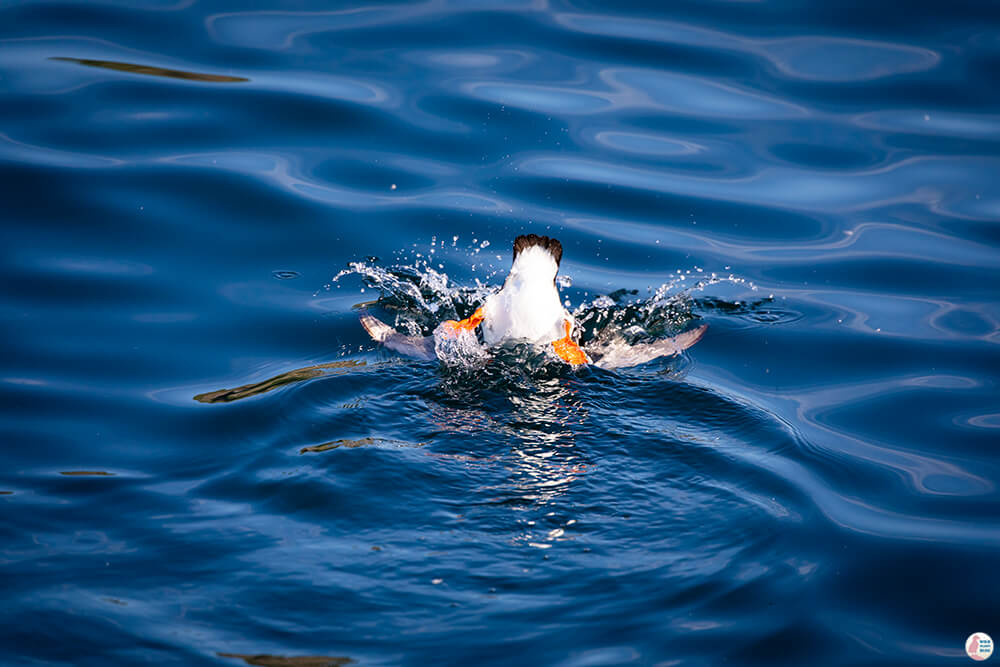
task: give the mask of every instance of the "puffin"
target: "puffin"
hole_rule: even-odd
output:
[[[444,339],[457,339],[464,336],[476,336],[488,349],[510,342],[528,343],[549,348],[559,360],[574,367],[592,365],[609,369],[639,365],[657,358],[676,355],[698,342],[707,330],[707,325],[702,325],[673,337],[652,342],[630,345],[621,339],[581,346],[574,318],[565,308],[559,294],[556,279],[564,251],[559,240],[546,236],[528,234],[519,236],[514,240],[512,267],[500,290],[490,295],[472,315],[462,320],[446,320],[437,327],[434,334]],[[438,359],[434,336],[420,337],[405,335],[364,311],[360,316],[361,324],[374,340],[403,355],[428,360]]]

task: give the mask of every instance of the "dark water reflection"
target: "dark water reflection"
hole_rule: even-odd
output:
[[[91,67],[96,67],[142,75],[158,76],[188,80],[221,83],[226,82],[244,82],[249,80],[245,78],[220,75],[189,72],[158,67],[119,62],[65,57],[54,57],[50,60],[70,62]]]
[[[303,368],[285,372],[264,381],[245,385],[231,389],[224,389],[195,395],[194,400],[204,403],[212,403],[229,402],[247,398],[271,391],[285,385],[304,381],[325,375],[332,375],[347,372],[354,368],[367,365],[365,361],[349,360],[343,360],[314,365]]]
[[[1000,16],[988,3],[671,2],[437,2],[338,6],[260,2],[34,2],[0,4],[0,152],[4,344],[0,377],[4,465],[0,477],[0,664],[325,665],[507,664],[582,665],[935,665],[962,661],[970,633],[1000,635],[994,581],[1000,534],[998,435],[1000,172]],[[611,322],[636,339],[704,320],[709,333],[686,356],[616,373],[552,367],[523,350],[469,369],[406,361],[376,349],[358,324],[356,305],[421,332],[503,279],[511,238],[526,231],[557,235],[565,247],[563,296],[586,313],[589,334]],[[398,281],[373,288],[376,269]]]
[[[245,664],[263,667],[341,667],[356,662],[350,658],[342,657],[309,656],[287,657],[263,654],[253,655],[219,653],[218,656],[222,658],[233,658],[242,660]]]

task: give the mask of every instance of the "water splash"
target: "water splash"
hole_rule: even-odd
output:
[[[474,239],[468,249],[457,248],[457,236],[448,246],[434,237],[429,251],[410,250],[406,259],[384,267],[377,258],[354,262],[334,276],[331,283],[339,288],[348,277],[359,277],[364,289],[378,290],[379,297],[365,305],[375,305],[394,314],[394,328],[410,336],[434,336],[437,355],[449,365],[477,368],[490,356],[473,333],[465,333],[456,337],[442,335],[439,326],[443,320],[467,318],[502,282],[498,278],[493,285],[474,278],[474,285],[457,285],[443,270],[444,264],[430,265],[435,252],[464,252],[469,260],[488,242]],[[573,308],[571,299],[564,294],[566,306],[580,327],[582,344],[620,340],[630,344],[650,341],[674,335],[694,321],[708,315],[751,314],[763,309],[774,297],[746,300],[746,293],[759,291],[753,283],[733,273],[713,273],[696,266],[692,269],[678,269],[663,283],[654,289],[650,287],[648,296],[640,298],[638,290],[621,289],[593,297]],[[561,274],[556,282],[565,290],[572,286],[572,278]],[[487,278],[494,278],[499,271],[495,269]]]
[[[752,282],[734,274],[705,273],[700,267],[692,270],[677,270],[670,278],[655,289],[650,288],[651,296],[640,298],[638,290],[619,289],[606,295],[600,295],[577,306],[572,312],[578,326],[583,327],[582,340],[587,341],[608,342],[618,339],[630,344],[650,341],[673,335],[695,320],[700,319],[711,313],[724,313],[728,308],[756,310],[774,297],[752,300],[726,300],[725,292],[739,293],[748,290],[755,292],[759,290]],[[719,296],[699,296],[711,287],[718,287]]]
[[[486,347],[480,343],[475,333],[470,331],[461,331],[454,333],[442,323],[433,331],[435,353],[437,357],[447,365],[460,368],[474,370],[482,368],[491,357]]]

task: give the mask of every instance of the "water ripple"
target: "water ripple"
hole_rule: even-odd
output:
[[[4,228],[0,306],[4,327],[0,552],[0,664],[312,665],[526,664],[934,664],[961,657],[968,634],[990,630],[996,600],[968,591],[993,579],[1000,532],[998,414],[1000,155],[1000,13],[980,3],[859,4],[837,11],[801,1],[625,3],[599,8],[558,0],[283,5],[276,3],[15,0],[0,6],[0,157]],[[529,346],[514,346],[471,368],[404,359],[374,344],[357,321],[363,307],[413,336],[471,312],[506,276],[512,239],[521,232],[557,236],[565,248],[558,286],[583,335],[642,342],[705,322],[707,335],[684,355],[618,371],[563,368]]]

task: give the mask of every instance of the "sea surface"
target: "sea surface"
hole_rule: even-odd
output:
[[[604,3],[551,1],[382,3],[6,0],[0,16],[0,664],[105,666],[728,665],[964,665],[967,636],[1000,631],[1000,5],[988,2],[626,1]],[[378,347],[358,324],[364,310],[413,335],[427,335],[441,319],[465,316],[505,278],[515,235],[551,234],[564,244],[560,288],[586,339],[656,340],[707,323],[705,338],[681,356],[614,371],[569,368],[530,346],[448,363],[409,360]]]

